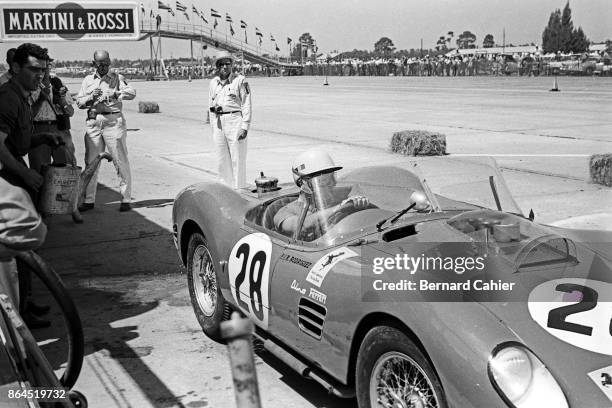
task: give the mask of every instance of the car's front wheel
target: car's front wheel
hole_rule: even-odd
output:
[[[220,324],[223,318],[223,311],[225,302],[219,287],[215,264],[211,251],[205,238],[201,233],[195,233],[190,237],[187,255],[188,283],[190,298],[198,321],[207,336],[216,341],[221,341],[220,330]]]
[[[442,387],[436,374],[427,359],[416,345],[402,332],[392,327],[380,326],[372,329],[367,333],[360,347],[357,358],[356,371],[356,390],[358,403],[360,408],[376,408],[380,407],[389,408],[401,407],[420,408],[443,408],[447,407]]]

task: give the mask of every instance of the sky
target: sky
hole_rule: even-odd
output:
[[[204,11],[210,22],[210,9],[214,8],[224,16],[228,12],[233,19],[237,38],[243,35],[239,20],[247,21],[249,38],[255,39],[253,27],[258,27],[264,34],[264,46],[269,45],[270,34],[274,34],[282,53],[287,53],[286,37],[291,37],[295,42],[302,33],[309,32],[317,42],[320,51],[326,52],[359,49],[372,50],[375,42],[384,35],[391,38],[397,49],[420,48],[421,38],[424,48],[434,48],[439,37],[452,30],[456,36],[467,29],[476,35],[479,47],[485,35],[491,33],[497,43],[501,45],[504,31],[506,44],[540,43],[542,32],[552,11],[565,6],[565,0],[431,0],[427,1],[397,0],[234,0],[230,2],[218,0],[180,0],[190,11],[192,4]],[[132,59],[149,57],[149,40],[104,42],[80,41],[38,42],[50,50],[50,54],[57,60],[90,59],[95,49],[104,48],[109,50],[112,58]],[[581,26],[589,39],[596,42],[612,39],[612,0],[570,0],[574,25]],[[190,41],[162,39],[162,58],[190,56]],[[167,11],[159,10],[164,22],[188,22],[179,13],[173,18]],[[143,0],[147,17],[151,8],[157,13],[157,0]],[[7,49],[19,43],[0,43],[0,56],[5,55]],[[220,18],[218,30],[225,30],[227,22]],[[175,8],[175,0],[165,0]],[[89,0],[75,0],[86,4]],[[20,4],[28,3],[20,0]],[[108,0],[103,3],[113,3]]]

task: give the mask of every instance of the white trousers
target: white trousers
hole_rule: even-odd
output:
[[[237,138],[238,133],[241,128],[242,118],[241,113],[231,113],[222,115],[210,114],[211,124],[213,135],[213,142],[215,145],[215,151],[218,173],[220,180],[229,186],[235,189],[246,187],[246,167],[247,139],[239,140]]]
[[[113,159],[113,163],[120,181],[120,193],[122,197],[121,202],[131,202],[131,172],[128,157],[127,142],[126,144],[127,134],[126,122],[122,113],[104,115],[98,114],[96,119],[88,119],[86,123],[85,145],[86,149],[85,158],[85,165],[89,164],[101,153],[106,149]],[[84,203],[95,203],[99,167],[94,174],[86,190]]]

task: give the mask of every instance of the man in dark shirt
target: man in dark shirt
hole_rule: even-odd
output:
[[[27,167],[23,158],[31,148],[45,143],[56,146],[61,143],[61,136],[55,134],[39,133],[34,135],[30,102],[31,98],[30,92],[38,88],[42,80],[48,59],[47,51],[36,44],[26,43],[17,48],[11,66],[13,75],[10,81],[0,87],[0,162],[2,166],[0,173],[2,180],[0,184],[0,198],[8,197],[12,187],[16,188],[15,194],[22,194],[27,197],[20,197],[25,202],[36,202],[36,195],[43,182],[43,178],[35,171]],[[20,304],[20,313],[30,329],[46,327],[50,325],[49,321],[38,318],[35,313],[41,314],[47,312],[49,307],[36,305],[25,298],[29,295],[31,284],[31,273],[25,268],[19,268]]]
[[[26,43],[18,47],[15,53],[11,67],[13,71],[13,76],[10,81],[0,87],[0,162],[4,163],[0,172],[0,176],[13,185],[26,189],[31,195],[36,193],[42,185],[43,179],[37,172],[28,168],[23,159],[30,149],[44,143],[55,146],[61,143],[61,138],[58,134],[45,133],[33,134],[32,115],[30,104],[30,92],[37,89],[43,78],[48,58],[46,49],[34,44]]]

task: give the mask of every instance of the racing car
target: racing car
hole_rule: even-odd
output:
[[[496,162],[444,157],[406,160],[394,165],[366,167],[344,172],[333,188],[359,188],[370,201],[363,209],[343,203],[316,228],[301,228],[290,234],[279,229],[274,215],[300,197],[300,187],[287,183],[263,192],[252,188],[234,190],[213,181],[192,185],[179,192],[173,207],[173,236],[179,256],[186,267],[190,298],[197,318],[206,336],[221,342],[219,325],[235,309],[254,320],[257,337],[266,349],[305,377],[317,381],[331,394],[356,399],[359,407],[501,407],[594,408],[612,406],[612,316],[611,253],[609,245],[589,245],[596,242],[592,233],[537,224],[532,213],[525,216],[510,193]],[[418,267],[409,272],[396,266],[404,258],[480,259],[487,268],[465,271]],[[313,176],[311,194],[317,195],[316,180]],[[416,290],[405,289],[411,280],[418,286]]]

